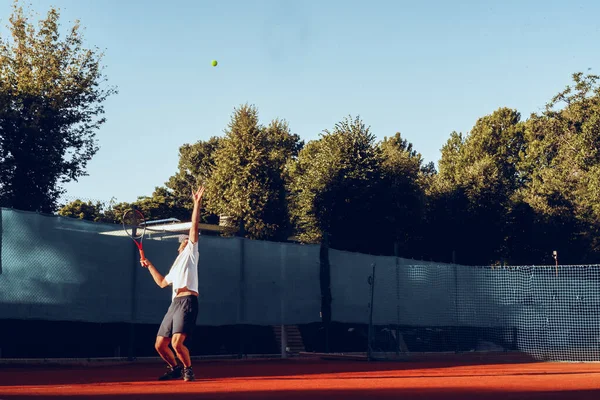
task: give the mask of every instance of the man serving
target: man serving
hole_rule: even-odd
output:
[[[169,370],[158,380],[180,379],[182,376],[185,381],[193,381],[195,377],[192,368],[189,350],[184,344],[185,340],[191,335],[195,327],[198,313],[198,227],[202,197],[205,189],[201,186],[193,195],[194,202],[191,225],[189,236],[183,238],[178,249],[178,255],[167,275],[163,277],[160,273],[148,259],[140,259],[141,266],[148,268],[156,284],[162,288],[172,285],[172,302],[163,319],[157,334],[155,348],[160,356],[168,365]],[[175,354],[183,364],[183,369],[177,362]],[[174,348],[175,355],[169,347],[169,343]]]

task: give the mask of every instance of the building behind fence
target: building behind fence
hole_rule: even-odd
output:
[[[419,352],[424,351],[520,351],[537,360],[600,361],[600,265],[554,266],[477,267],[417,261],[403,258],[367,255],[293,243],[279,243],[202,235],[199,244],[199,305],[198,328],[191,347],[196,354],[278,353],[277,326],[297,326],[307,351],[364,351],[369,347],[383,351]],[[89,357],[154,355],[153,343],[156,331],[171,299],[170,288],[160,290],[146,269],[140,267],[137,249],[129,238],[113,234],[120,226],[0,208],[0,325],[0,357]],[[177,255],[178,242],[170,240],[144,240],[145,254],[164,275]],[[367,343],[369,327],[373,333]]]

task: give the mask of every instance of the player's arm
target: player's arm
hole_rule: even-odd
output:
[[[193,208],[191,225],[189,233],[189,240],[193,243],[198,243],[198,228],[200,216],[200,210],[202,203],[202,197],[205,189],[203,185],[193,194],[193,198],[194,206]]]
[[[149,270],[155,282],[159,287],[164,288],[168,286],[170,286],[169,285],[162,274],[158,271],[150,261],[147,258],[143,260],[140,260],[141,265]]]

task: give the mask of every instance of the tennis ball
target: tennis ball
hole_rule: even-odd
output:
[[[211,63],[213,67],[217,66],[218,62],[216,60],[212,60],[212,63]]]

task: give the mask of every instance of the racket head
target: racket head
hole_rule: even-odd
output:
[[[129,237],[135,240],[140,240],[144,236],[146,228],[146,221],[143,215],[139,210],[135,209],[136,210],[128,210],[123,216],[123,228]]]

